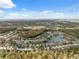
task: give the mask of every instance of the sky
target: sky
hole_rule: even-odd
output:
[[[79,0],[0,0],[0,19],[79,19]]]

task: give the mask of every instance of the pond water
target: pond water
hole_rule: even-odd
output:
[[[62,34],[60,34],[56,36],[53,35],[50,40],[49,39],[47,43],[51,43],[60,42],[64,41],[64,35]]]

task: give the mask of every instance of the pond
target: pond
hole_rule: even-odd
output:
[[[59,34],[55,36],[54,35],[52,32],[53,35],[49,35],[48,38],[47,44],[48,42],[48,44],[57,42],[61,42],[64,41],[64,35],[63,34]],[[49,40],[49,38],[50,38],[50,39]]]

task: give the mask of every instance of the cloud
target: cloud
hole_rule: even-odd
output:
[[[0,11],[0,18],[3,18],[4,14],[4,13],[1,9]]]
[[[12,8],[17,6],[11,1],[13,0],[0,0],[0,8]]]
[[[20,14],[14,13],[10,13],[9,16],[11,17],[15,17],[20,16]]]
[[[3,14],[3,12],[4,11],[0,10],[0,14]]]
[[[25,12],[21,13],[23,12],[19,13],[21,12],[13,13],[9,13],[7,17],[6,18],[14,19],[12,18],[19,19],[46,19],[59,18],[63,18],[63,14],[60,13],[50,12],[45,11],[47,12],[42,11],[36,12],[38,11],[34,12],[36,11],[27,11]]]
[[[28,11],[24,8],[22,8],[22,11]]]
[[[78,14],[79,16],[79,13],[78,12],[72,13],[74,12],[70,13],[69,12],[67,13],[59,12],[55,12],[51,10],[49,11],[50,10],[46,10],[42,11],[25,11],[11,12],[9,13],[5,16],[4,14],[3,19],[79,19]]]

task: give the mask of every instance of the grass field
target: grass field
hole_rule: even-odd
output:
[[[8,52],[4,51],[0,51],[0,59],[79,59],[78,49],[76,49],[72,48],[72,49],[58,50],[46,51],[47,50],[39,51],[29,51],[31,52],[27,51],[29,52],[21,51],[23,52],[19,51],[10,51]]]

